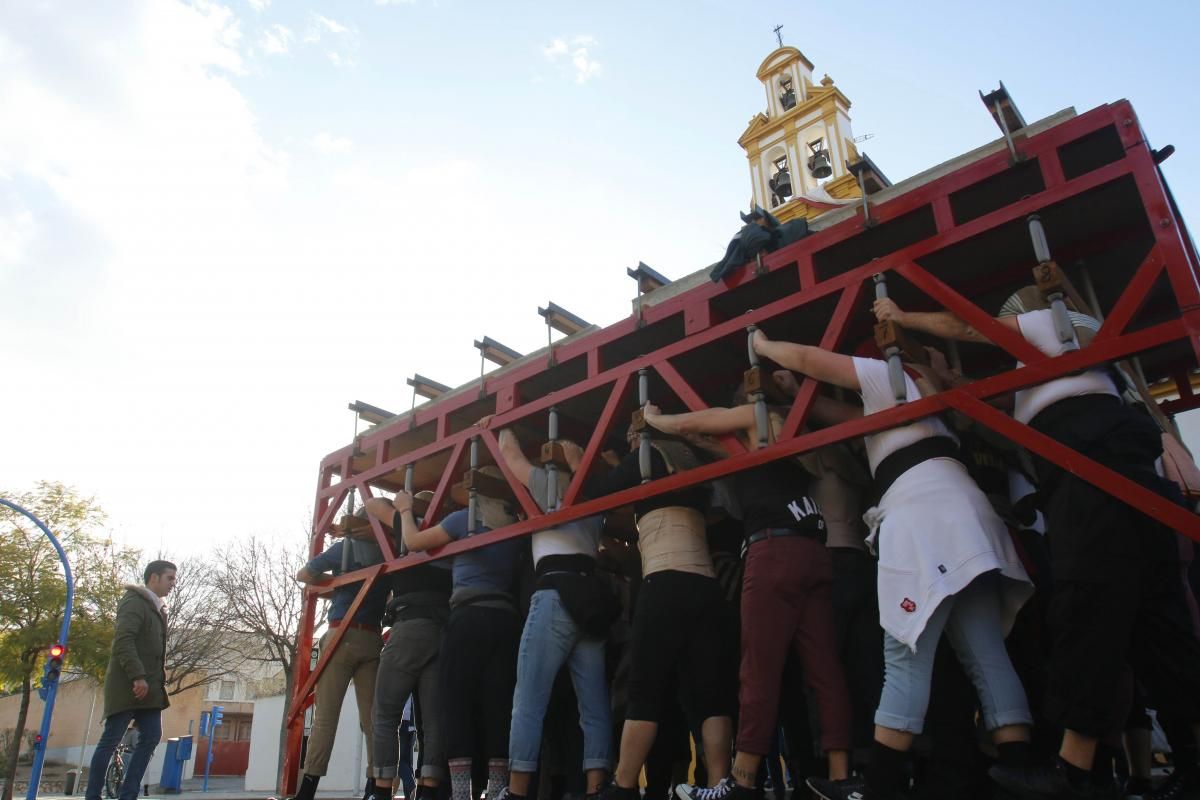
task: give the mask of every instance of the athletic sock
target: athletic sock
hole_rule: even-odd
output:
[[[321,776],[313,775],[305,773],[302,777],[299,788],[293,800],[314,800],[316,790]]]
[[[1089,788],[1091,783],[1091,771],[1077,767],[1058,756],[1057,760],[1059,765],[1063,770],[1064,774],[1071,789],[1077,791],[1083,791]]]
[[[487,800],[498,800],[499,796],[503,790],[507,788],[508,776],[507,761],[504,759],[489,759],[488,764],[488,777]]]
[[[908,782],[907,766],[909,757],[907,752],[893,749],[875,740],[872,746],[869,763],[866,772],[866,785],[871,795],[882,797],[891,797],[906,789]]]
[[[472,800],[471,781],[472,762],[470,758],[464,759],[452,759],[448,762],[451,786],[451,800]]]
[[[999,763],[1005,766],[1023,766],[1029,763],[1031,750],[1029,741],[1012,741],[996,745]]]

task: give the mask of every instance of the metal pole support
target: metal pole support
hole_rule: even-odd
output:
[[[888,364],[889,380],[896,402],[901,405],[907,401],[907,386],[899,347],[892,345],[883,350]],[[873,277],[876,300],[887,299],[888,295],[886,277],[883,273],[875,273]]]
[[[558,510],[557,464],[552,460],[545,464],[547,475],[547,494],[545,507],[547,512]],[[557,407],[552,406],[548,413],[548,441],[552,444],[559,439],[559,423]]]
[[[478,509],[477,498],[477,491],[472,480],[472,485],[469,490],[468,509],[469,521],[468,526],[468,532],[472,534],[478,530],[477,513]],[[479,449],[479,441],[477,436],[471,438],[470,447],[470,468],[473,474],[478,467]]]
[[[769,416],[763,392],[759,389],[753,392],[748,398],[753,401],[755,421],[759,448],[765,448],[770,442],[769,430]],[[758,329],[756,325],[749,325],[747,329],[747,347],[748,357],[751,368],[761,368],[758,356],[754,349],[753,343],[754,335]],[[760,384],[762,379],[760,375]]]
[[[649,427],[645,426],[640,432],[639,443],[639,469],[643,484],[649,482],[652,476],[651,449]],[[649,382],[648,371],[644,368],[638,371],[638,385],[639,407],[644,408],[649,402]]]
[[[1056,333],[1061,343],[1071,349],[1076,349],[1074,343],[1074,332],[1061,286],[1045,292],[1045,296],[1050,305]],[[1035,256],[1038,260],[1039,268],[1047,273],[1057,268],[1053,262],[1042,222],[1038,214],[1028,216],[1027,221]]]

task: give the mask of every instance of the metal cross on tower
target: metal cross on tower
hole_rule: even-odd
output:
[[[773,30],[777,37],[779,47],[782,47],[782,39],[781,32],[783,25],[781,24],[776,26]]]

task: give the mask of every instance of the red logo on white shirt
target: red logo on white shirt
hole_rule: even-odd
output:
[[[911,613],[915,611],[917,606],[915,602],[910,599],[906,597],[900,604],[900,606],[905,612]]]

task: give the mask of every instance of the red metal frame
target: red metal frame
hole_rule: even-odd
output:
[[[415,410],[412,415],[371,430],[321,461],[310,550],[315,556],[349,490],[369,499],[373,487],[394,488],[395,474],[409,464],[449,454],[438,480],[425,524],[441,518],[451,484],[462,474],[464,450],[472,436],[479,436],[491,460],[497,460],[527,518],[503,529],[446,545],[434,553],[414,554],[337,578],[306,593],[282,782],[288,794],[295,790],[303,730],[303,712],[326,661],[340,639],[340,630],[332,637],[315,669],[309,669],[317,596],[361,580],[355,608],[375,580],[394,571],[584,516],[618,508],[634,501],[953,408],[1200,541],[1200,517],[1169,503],[1116,473],[1001,413],[983,401],[1088,366],[1186,341],[1195,359],[1175,360],[1160,378],[1185,374],[1200,361],[1200,284],[1195,257],[1181,220],[1174,215],[1166,190],[1129,102],[1123,101],[1095,109],[1021,141],[1022,156],[1038,161],[1045,189],[959,224],[955,219],[950,195],[1013,168],[1004,148],[871,208],[872,218],[880,225],[929,206],[937,232],[873,261],[820,280],[814,254],[865,233],[861,212],[763,259],[766,275],[792,272],[800,289],[727,319],[711,302],[764,277],[747,267],[722,284],[705,283],[657,304],[600,331],[555,344],[552,353],[484,378],[482,395],[495,405],[491,430],[452,429],[482,396],[475,390],[452,394]],[[895,272],[928,297],[932,304],[952,310],[1025,365],[916,402],[817,431],[801,432],[819,385],[805,379],[777,443],[755,452],[731,445],[729,458],[599,499],[579,501],[579,490],[587,473],[596,466],[607,435],[623,423],[617,412],[629,406],[637,370],[645,368],[655,372],[689,411],[708,407],[674,360],[800,308],[837,301],[818,342],[825,348],[839,348],[853,321],[868,314],[862,285],[879,271]],[[1154,237],[1148,255],[1133,267],[1092,346],[1050,360],[1016,334],[995,322],[991,315],[917,262],[1049,207],[1131,176]],[[542,427],[546,410],[584,396],[607,392],[601,412],[560,511],[539,514],[525,490],[503,466],[493,429],[526,421]],[[1125,156],[1067,180],[1057,148],[1107,128],[1117,130]],[[681,314],[684,334],[646,354],[611,366],[604,361],[608,347]],[[1130,332],[1157,280],[1165,271],[1180,310],[1178,317]],[[541,372],[583,357],[586,378],[538,397],[522,397],[522,384]],[[411,429],[432,424],[435,440],[403,451],[400,438]],[[392,544],[380,525],[371,526],[385,553],[393,555]],[[1190,393],[1164,408],[1170,410],[1195,402]],[[1097,238],[1113,232],[1096,230]]]

